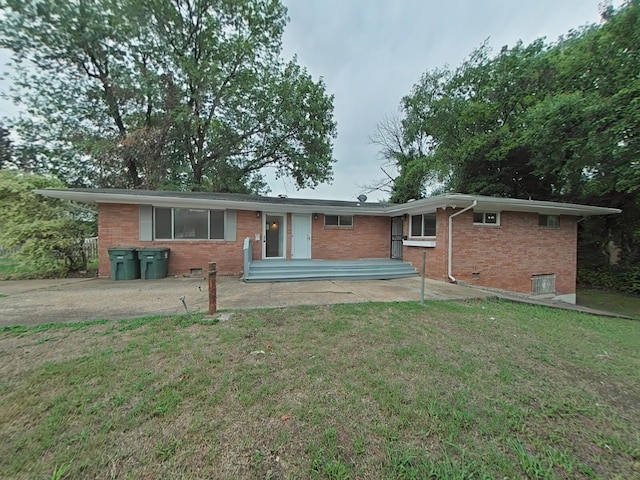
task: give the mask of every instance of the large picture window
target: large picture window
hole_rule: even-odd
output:
[[[218,210],[188,209],[176,208],[155,208],[154,229],[154,239],[183,239],[187,240],[194,239],[203,239],[224,240],[225,219],[224,210]]]
[[[436,235],[436,213],[431,213],[430,214],[416,215],[412,215],[411,217],[410,236],[415,237],[431,237]]]

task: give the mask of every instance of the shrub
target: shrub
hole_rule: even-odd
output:
[[[640,266],[636,265],[630,266],[617,266],[580,268],[578,272],[578,281],[581,285],[620,291],[618,292],[640,295]]]
[[[82,248],[85,237],[91,235],[90,215],[68,202],[44,197],[36,194],[33,190],[51,187],[65,188],[58,180],[52,177],[46,177],[10,170],[1,170],[0,175],[0,244],[7,248],[19,248],[13,257],[41,277],[63,276],[70,271],[86,269],[86,256]]]

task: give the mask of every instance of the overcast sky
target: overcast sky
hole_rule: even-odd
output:
[[[338,125],[338,137],[334,145],[334,180],[332,185],[321,185],[315,190],[296,191],[291,182],[280,180],[269,181],[274,194],[284,193],[290,196],[352,200],[361,193],[359,186],[372,183],[382,176],[377,147],[369,143],[369,136],[373,134],[379,121],[396,110],[402,97],[407,94],[425,71],[447,65],[456,67],[487,38],[495,52],[505,45],[513,45],[520,39],[527,43],[541,37],[554,40],[571,29],[587,24],[599,22],[598,5],[602,0],[348,0],[282,0],[288,9],[290,20],[284,34],[284,55],[287,59],[297,53],[299,64],[306,66],[313,77],[323,76],[328,92],[334,95],[334,115]],[[368,200],[378,200],[386,195],[371,193]],[[622,2],[614,0],[614,7]]]
[[[334,116],[338,126],[338,136],[334,146],[334,182],[330,185],[320,185],[317,189],[297,191],[290,180],[268,178],[272,194],[286,194],[291,197],[324,198],[354,200],[362,191],[360,186],[372,183],[382,175],[379,167],[381,163],[376,146],[369,144],[369,136],[373,134],[379,121],[396,110],[402,97],[407,94],[425,71],[444,66],[457,67],[471,51],[487,39],[496,52],[504,45],[513,45],[520,39],[527,43],[541,37],[552,40],[574,28],[599,21],[598,6],[601,0],[342,0],[282,0],[287,7],[290,20],[284,34],[283,55],[286,60],[297,54],[299,64],[306,67],[314,78],[323,77],[329,94],[334,94]],[[13,115],[16,111],[12,105],[0,100],[0,116]],[[371,193],[368,200],[382,199],[386,195]],[[6,91],[9,85],[2,81],[0,91]],[[6,56],[0,52],[0,62],[5,63]]]

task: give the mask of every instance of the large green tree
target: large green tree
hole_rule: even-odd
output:
[[[10,131],[4,127],[0,125],[0,169],[9,167],[11,165],[13,157],[13,144],[10,138]]]
[[[53,172],[71,185],[81,185],[245,191],[264,187],[261,171],[273,167],[277,176],[290,176],[301,189],[332,179],[332,142],[336,135],[332,99],[321,80],[314,80],[294,59],[285,63],[281,57],[281,38],[287,21],[286,10],[278,0],[61,0],[2,0],[4,14],[0,20],[0,46],[11,49],[16,70],[14,99],[27,107],[29,114],[14,127],[30,150],[34,170]]]
[[[611,239],[622,248],[624,261],[636,263],[640,255],[640,8],[638,0],[632,0],[615,9],[605,5],[602,23],[576,29],[554,43],[538,40],[529,45],[519,43],[494,55],[486,45],[480,46],[459,68],[428,70],[401,103],[401,143],[408,146],[427,139],[427,149],[417,153],[404,149],[381,152],[395,161],[400,175],[395,179],[392,200],[401,201],[422,196],[435,184],[446,190],[466,193],[577,202],[622,208],[623,215],[590,220],[581,226],[600,252]]]

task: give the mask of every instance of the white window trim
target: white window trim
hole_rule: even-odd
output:
[[[223,220],[224,224],[224,234],[223,238],[174,238],[175,232],[175,209],[184,209],[186,208],[178,207],[153,207],[153,216],[152,235],[153,241],[166,242],[226,242],[226,234],[228,226],[227,217],[227,210],[211,209],[192,209],[195,210],[203,210],[207,211],[207,226],[209,237],[211,233],[211,211],[224,211],[224,216]],[[171,232],[172,238],[156,238],[156,214],[157,208],[167,209],[168,208],[171,210]]]
[[[560,215],[552,214],[538,214],[538,227],[544,229],[559,229],[560,227]],[[555,217],[557,220],[557,224],[555,225],[549,225],[548,223],[548,219],[551,217]],[[543,217],[541,216],[547,217],[547,223],[546,225],[540,225],[540,217]]]
[[[486,212],[482,211],[474,211],[474,216],[477,212],[483,214],[483,222],[473,222],[473,225],[478,226],[495,227],[499,227],[501,224],[501,212],[497,211],[490,211]],[[485,221],[487,213],[488,214],[495,214],[496,216],[496,223],[486,223]]]
[[[420,237],[425,239],[426,240],[403,240],[403,246],[420,247],[434,248],[436,245],[435,237]],[[427,240],[427,239],[431,239],[429,238],[433,238],[433,240]]]
[[[435,240],[437,235],[429,235],[423,236],[422,233],[424,230],[424,215],[437,215],[434,213],[426,213],[424,214],[415,214],[409,216],[409,238],[417,238],[424,239],[428,241]],[[420,235],[414,235],[412,230],[413,226],[412,217],[420,215],[421,219],[421,230]],[[436,234],[437,232],[437,216],[436,218]],[[413,246],[421,246],[419,245],[410,245]],[[402,244],[407,245],[406,242]]]
[[[342,215],[324,214],[323,217],[324,227],[331,228],[353,228],[355,216],[353,215]],[[326,224],[326,220],[327,216],[336,216],[337,218],[338,224],[336,225],[328,225]],[[343,217],[351,217],[351,224],[347,225],[341,225],[340,222],[340,218]]]

